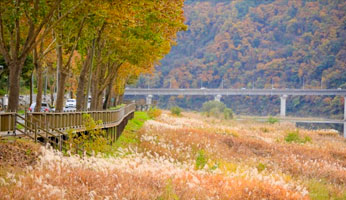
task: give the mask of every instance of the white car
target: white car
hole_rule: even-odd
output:
[[[76,107],[66,107],[62,110],[65,112],[69,112],[76,111]]]
[[[76,99],[67,99],[65,107],[70,108],[75,108],[76,106]]]
[[[54,111],[54,110],[48,103],[44,102],[41,103],[41,108],[40,112],[47,112]],[[29,108],[29,112],[34,112],[36,105],[36,103],[32,103],[30,107]]]

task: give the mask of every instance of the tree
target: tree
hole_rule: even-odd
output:
[[[112,92],[111,85],[116,78],[118,70],[124,63],[128,63],[126,71],[130,75],[132,70],[131,66],[147,68],[153,68],[154,64],[158,62],[163,56],[169,52],[171,46],[174,42],[177,32],[186,28],[183,22],[182,0],[173,1],[153,2],[148,0],[140,2],[136,1],[124,2],[117,3],[119,12],[125,14],[117,20],[112,14],[112,19],[107,19],[106,25],[101,39],[95,47],[96,53],[95,66],[93,66],[92,83],[92,96],[91,109],[100,109],[102,104],[101,95],[108,85],[108,92]],[[114,13],[115,9],[110,9],[109,12]],[[117,24],[116,29],[114,28],[114,24]],[[129,76],[122,79],[126,80]]]
[[[58,112],[63,111],[63,106],[64,100],[66,79],[71,69],[71,63],[75,55],[78,43],[82,33],[86,19],[87,13],[87,8],[83,7],[69,14],[67,19],[65,18],[64,22],[54,27],[54,38],[56,41],[56,52],[57,60],[58,80],[56,106],[55,110]],[[66,12],[65,10],[71,7],[76,3],[67,1],[61,4],[58,11],[55,15],[56,18],[59,18],[61,12]]]
[[[48,34],[49,34],[53,27],[60,22],[73,7],[71,8],[54,20],[53,17],[62,1],[62,0],[49,1],[43,0],[30,0],[26,1],[16,0],[4,0],[0,2],[0,52],[3,56],[7,65],[9,66],[9,102],[8,111],[15,111],[18,109],[19,95],[19,85],[20,75],[25,61],[36,45]]]
[[[43,75],[44,65],[43,67],[44,62],[53,62],[49,59],[52,59],[53,55],[51,53],[48,57],[48,55],[53,49],[54,51],[54,46],[55,40],[51,37],[53,36],[47,36],[46,38],[41,40],[38,45],[34,47],[33,54],[33,62],[34,64],[37,77],[37,90],[36,101],[35,112],[39,112],[41,109],[42,100],[43,88]]]

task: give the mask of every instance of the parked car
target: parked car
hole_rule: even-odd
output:
[[[76,108],[76,99],[67,99],[65,107],[70,108]]]
[[[76,107],[64,107],[63,111],[65,112],[69,112],[76,111]]]
[[[47,112],[54,111],[54,110],[48,103],[44,102],[41,103],[41,108],[40,112]],[[32,103],[30,107],[29,108],[29,112],[34,112],[36,105],[36,103]]]

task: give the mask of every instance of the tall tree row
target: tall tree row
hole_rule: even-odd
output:
[[[37,94],[36,103],[40,107],[42,101],[43,71],[52,71],[57,74],[57,88],[56,111],[63,111],[64,97],[68,89],[77,96],[77,110],[86,109],[88,97],[91,96],[91,109],[95,110],[109,107],[111,96],[122,95],[116,93],[124,91],[115,89],[124,86],[126,82],[138,77],[140,73],[150,71],[170,50],[171,46],[175,44],[176,33],[185,29],[183,11],[183,0],[165,0],[159,1],[143,0],[139,1],[133,0],[105,1],[79,0],[58,0],[54,1],[42,0],[5,0],[0,2],[0,53],[9,69],[9,112],[18,110],[20,83],[20,73],[23,68],[25,60],[29,57],[33,57],[37,82]],[[106,100],[102,101],[105,93]],[[79,80],[77,82],[68,80]]]

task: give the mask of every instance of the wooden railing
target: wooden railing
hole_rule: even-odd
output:
[[[41,127],[36,123],[33,123],[29,121],[23,117],[17,114],[16,113],[16,118],[24,121],[24,123],[20,123],[18,119],[15,123],[24,127],[24,130],[20,129],[15,129],[20,132],[24,135],[28,137],[36,142],[46,145],[49,143],[54,148],[60,150],[58,151],[66,150],[64,151],[69,151],[68,147],[69,143],[62,138],[64,137],[65,133],[53,128],[51,130],[45,129]],[[87,152],[77,146],[75,147],[75,151],[74,153],[83,155],[85,154],[90,155],[92,155]],[[39,140],[40,137],[43,140]]]
[[[78,129],[81,131],[85,131],[83,125],[83,115],[88,114],[95,120],[101,120],[102,124],[95,128],[106,128],[111,130],[111,143],[115,141],[115,139],[119,137],[127,123],[133,116],[135,109],[135,104],[129,104],[116,110],[95,111],[79,112],[63,112],[59,113],[41,112],[33,112],[27,113],[23,116],[16,113],[0,113],[0,131],[8,132],[13,131],[14,133],[18,132],[25,136],[30,138],[36,142],[44,144],[50,143],[55,148],[61,150],[68,150],[67,146],[69,145],[63,138],[68,134],[63,130],[70,129]],[[75,148],[77,154],[84,153],[89,154],[77,146]],[[108,131],[107,136],[108,138]]]
[[[43,127],[46,129],[52,129],[52,128],[61,130],[70,129],[83,128],[83,115],[88,114],[96,121],[101,120],[103,125],[112,124],[116,125],[122,121],[126,116],[135,111],[135,104],[129,104],[117,110],[94,111],[78,112],[32,112],[26,113],[25,118],[33,124],[36,123],[41,127]]]

